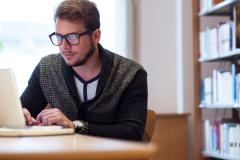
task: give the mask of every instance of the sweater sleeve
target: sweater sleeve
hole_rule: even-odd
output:
[[[92,135],[116,138],[134,140],[142,140],[142,138],[144,131],[146,121],[147,109],[147,101],[148,97],[147,84],[147,74],[144,70],[140,70],[135,76],[135,77],[132,82],[129,86],[124,92],[120,101],[120,108],[118,116],[118,122],[115,124],[108,125],[98,124],[88,124],[88,134]]]
[[[28,82],[28,85],[22,94],[20,98],[21,100],[22,106],[28,109],[34,118],[35,117],[36,117],[39,112],[47,105],[47,102],[43,94],[42,90],[40,86],[39,75],[40,72],[39,63],[34,70]]]

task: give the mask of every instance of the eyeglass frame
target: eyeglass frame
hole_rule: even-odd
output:
[[[71,33],[64,35],[62,35],[58,33],[54,32],[49,35],[49,37],[53,45],[57,46],[61,46],[64,38],[68,44],[71,45],[78,45],[79,43],[79,41],[80,37],[84,36],[84,35],[92,33],[92,32],[91,30],[87,30],[87,31],[79,33]],[[76,44],[74,43],[75,44],[70,43],[67,37],[70,35],[76,35],[78,36],[77,39],[78,40]],[[60,36],[61,38],[61,43],[57,44],[54,43],[52,39],[52,36],[56,35],[54,36]]]

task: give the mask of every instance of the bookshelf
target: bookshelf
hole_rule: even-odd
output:
[[[239,118],[240,108],[240,49],[239,32],[238,26],[240,17],[240,0],[192,0],[193,12],[192,11],[193,25],[193,48],[194,80],[194,92],[193,127],[193,160],[213,159],[240,160],[240,122]]]
[[[200,16],[215,15],[229,15],[227,14],[231,13],[232,9],[232,6],[238,1],[236,0],[224,0],[220,3],[212,4],[211,7],[207,7],[206,10],[200,10],[199,15]],[[202,0],[198,0],[200,1]]]

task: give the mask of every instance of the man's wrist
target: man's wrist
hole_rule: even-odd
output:
[[[88,123],[81,120],[76,120],[72,121],[73,126],[75,130],[75,132],[83,134],[87,134],[88,132]]]

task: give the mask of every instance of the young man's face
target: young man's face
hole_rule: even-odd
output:
[[[94,30],[93,34],[87,34],[83,35],[78,39],[79,43],[76,45],[72,45],[67,42],[66,39],[63,39],[62,43],[59,47],[61,56],[62,56],[66,63],[68,65],[73,67],[82,65],[86,63],[92,56],[96,52],[96,48],[99,41],[100,33],[99,34],[99,36],[95,34],[98,34]],[[60,19],[58,18],[56,22],[56,33],[62,35],[67,35],[73,33],[82,33],[88,30],[85,29],[85,28],[83,23],[73,22],[69,21],[65,19]]]

